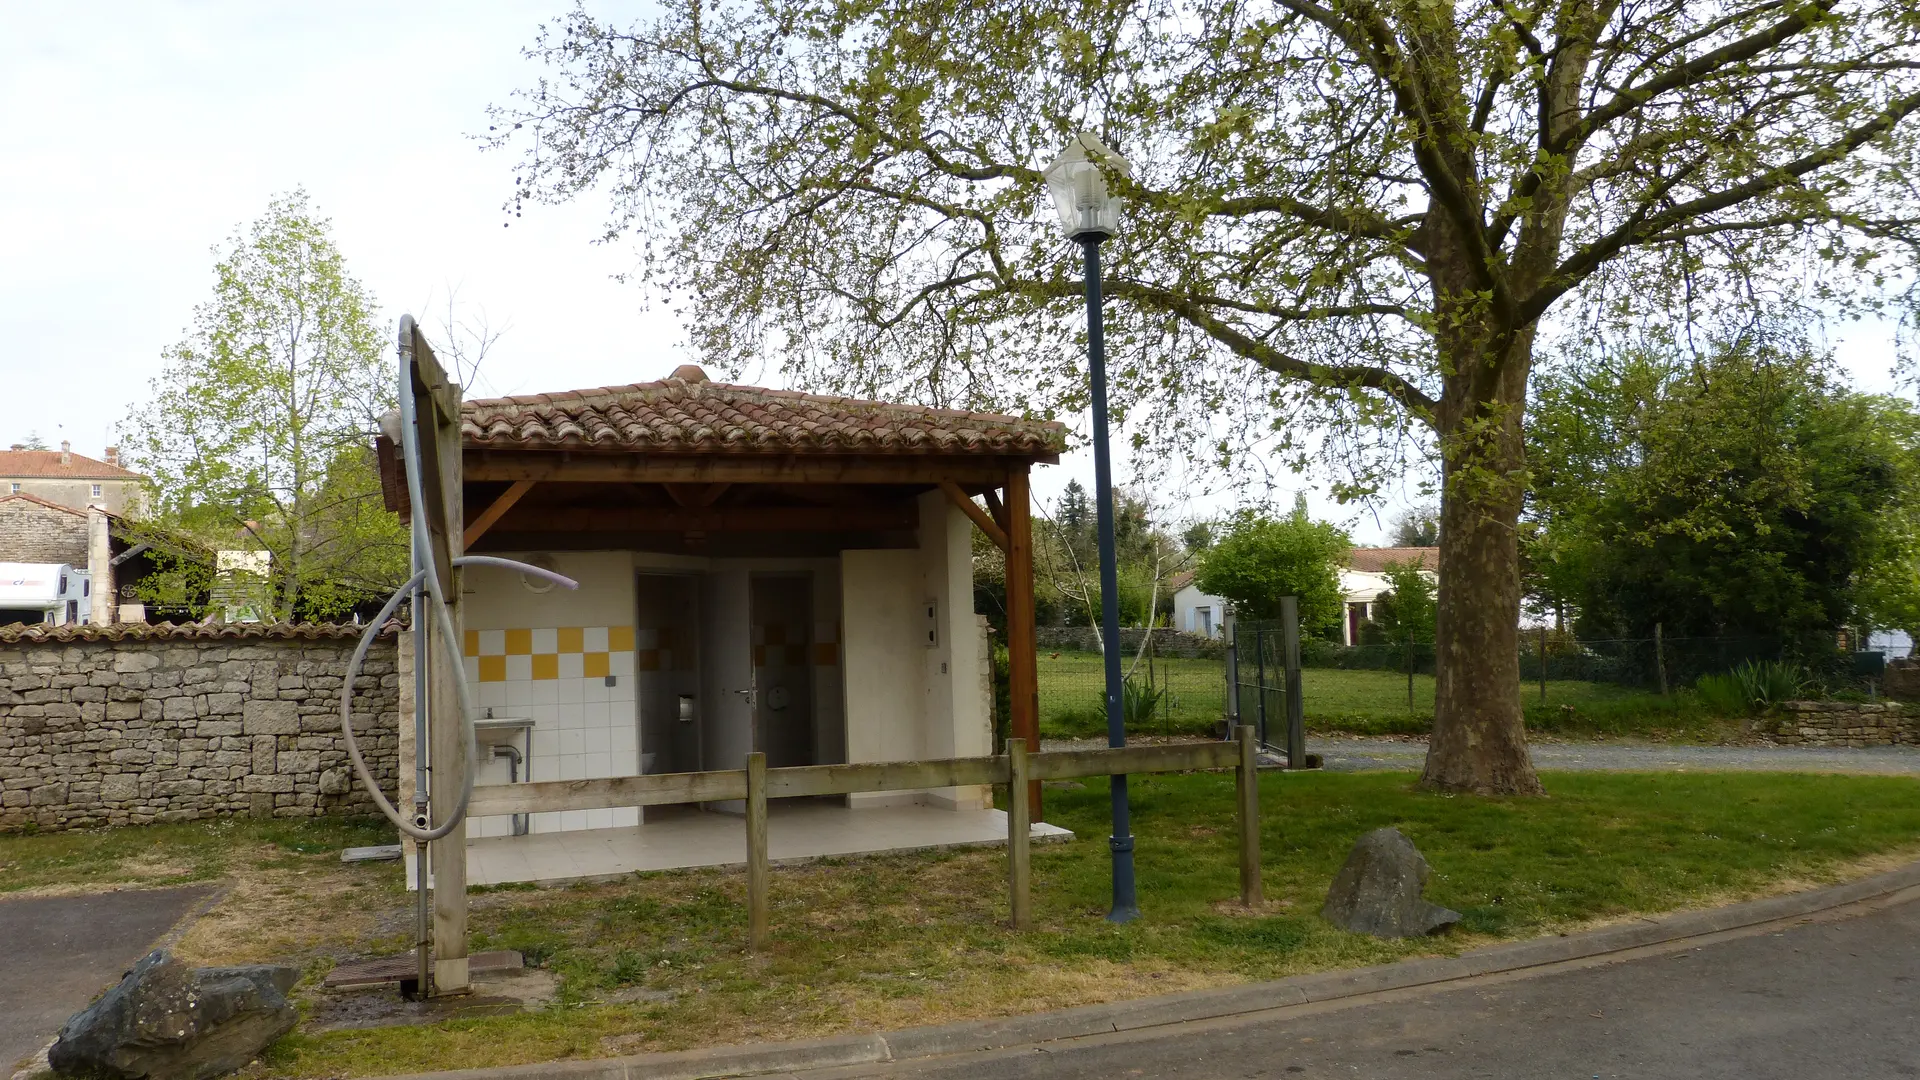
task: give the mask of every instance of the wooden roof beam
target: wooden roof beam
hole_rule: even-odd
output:
[[[942,480],[939,486],[951,501],[971,518],[976,526],[998,547],[1004,552],[1010,550],[1010,542],[1007,532],[984,510],[956,484],[949,480]]]

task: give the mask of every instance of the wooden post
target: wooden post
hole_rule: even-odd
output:
[[[1654,640],[1655,660],[1660,693],[1664,697],[1669,693],[1668,678],[1664,660],[1663,637],[1663,625],[1657,622],[1654,629]]]
[[[1029,929],[1031,918],[1031,895],[1029,777],[1028,751],[1025,739],[1012,738],[1007,741],[1009,768],[1008,851],[1011,923],[1015,930]]]
[[[1540,698],[1542,705],[1546,705],[1547,697],[1547,650],[1548,644],[1547,629],[1544,623],[1539,630]]]
[[[415,705],[427,709],[430,812],[435,823],[449,821],[455,812],[468,765],[462,725],[469,719],[460,715],[458,681],[464,678],[462,659],[461,575],[450,561],[463,553],[462,439],[460,432],[460,391],[409,317],[402,321],[403,344],[411,358],[421,476],[428,551],[435,566],[429,587],[446,602],[455,640],[441,641],[437,620],[416,628],[414,663],[428,665],[427,701]],[[429,845],[428,857],[432,875],[432,992],[436,995],[467,993],[471,989],[468,970],[466,828],[464,820],[447,835]]]
[[[769,882],[766,771],[765,753],[755,752],[746,756],[747,788],[746,810],[749,949],[755,952],[763,951],[767,944],[769,925]]]
[[[1011,735],[1024,741],[1030,751],[1039,748],[1037,669],[1037,643],[1035,631],[1034,570],[1028,466],[1018,465],[1007,474],[1006,501],[1008,547],[1006,579],[1008,623],[1010,718]],[[1034,820],[1045,820],[1040,782],[1032,781],[1028,793],[1030,812]]]
[[[1283,656],[1286,703],[1286,741],[1287,765],[1288,769],[1304,769],[1306,765],[1306,753],[1304,747],[1304,703],[1302,699],[1303,685],[1300,648],[1300,630],[1297,597],[1280,597],[1282,628]]]
[[[1263,885],[1261,875],[1260,832],[1257,747],[1253,727],[1243,725],[1234,730],[1240,753],[1236,777],[1237,785],[1240,837],[1240,878],[1242,903],[1249,907],[1259,907],[1263,902]]]

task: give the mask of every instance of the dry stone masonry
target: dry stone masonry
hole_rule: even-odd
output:
[[[361,627],[347,626],[166,626],[33,628],[0,630],[0,830],[55,830],[233,816],[290,817],[372,812],[371,802],[353,776],[339,728],[338,693]],[[363,667],[355,703],[355,733],[370,769],[391,796],[398,771],[397,707],[399,686],[394,633],[377,641]]]
[[[1777,744],[1840,747],[1857,747],[1920,743],[1920,708],[1893,702],[1835,702],[1793,701],[1784,703],[1779,711],[1754,721],[1754,732]]]

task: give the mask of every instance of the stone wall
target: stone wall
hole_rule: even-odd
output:
[[[1224,644],[1221,640],[1167,628],[1161,627],[1153,629],[1156,655],[1192,658],[1197,657],[1224,658]],[[1041,626],[1036,628],[1037,643],[1041,651],[1070,651],[1093,652],[1098,650],[1098,635],[1093,628],[1081,626]],[[1129,656],[1138,651],[1147,632],[1144,628],[1123,628],[1119,631],[1123,652]]]
[[[62,627],[0,630],[0,829],[63,829],[225,816],[290,817],[372,812],[372,803],[352,773],[339,728],[338,693],[360,626],[161,626]],[[390,631],[369,651],[355,699],[355,735],[369,767],[391,798],[398,772],[397,712],[399,684],[394,636]]]
[[[1825,702],[1798,701],[1784,703],[1778,711],[1753,722],[1754,733],[1780,745],[1833,746],[1855,747],[1900,744],[1920,744],[1920,709],[1893,702]]]
[[[85,568],[88,562],[88,520],[86,512],[52,504],[31,496],[0,494],[0,562],[63,563]]]

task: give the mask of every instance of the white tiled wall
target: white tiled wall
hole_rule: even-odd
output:
[[[466,645],[467,677],[477,689],[476,702],[483,715],[532,719],[531,750],[523,780],[566,780],[631,775],[640,773],[633,628],[629,627],[538,628],[469,630]],[[545,832],[636,826],[640,823],[638,807],[532,814],[530,831]],[[469,837],[510,836],[513,822],[509,816],[478,817],[469,822]],[[507,783],[510,763],[500,759],[483,763],[478,783]]]

